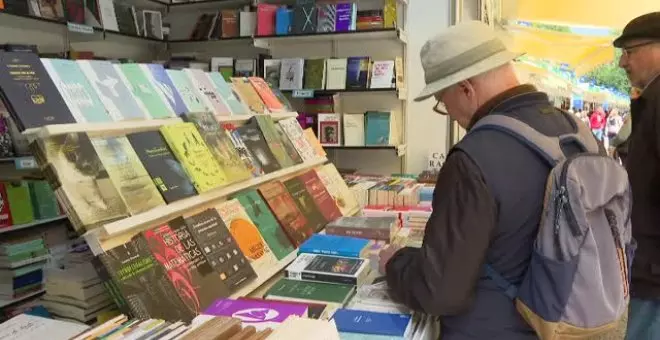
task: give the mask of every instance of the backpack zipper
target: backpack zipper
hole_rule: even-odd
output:
[[[570,198],[568,194],[567,187],[567,175],[568,169],[573,160],[579,157],[605,157],[599,154],[587,153],[580,153],[575,155],[568,158],[562,166],[562,170],[560,176],[560,196],[564,196],[562,200],[565,207],[566,217],[573,236],[581,236],[582,234],[574,212],[570,203]]]

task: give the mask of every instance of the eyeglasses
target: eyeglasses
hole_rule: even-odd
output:
[[[444,103],[438,100],[433,109],[436,113],[443,115],[447,115],[448,113],[448,112]]]
[[[660,43],[660,41],[657,41],[653,40],[655,41],[650,41],[629,46],[620,48],[622,49],[623,56],[627,56],[631,55],[634,51],[635,50],[642,47]]]

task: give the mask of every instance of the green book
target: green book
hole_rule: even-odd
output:
[[[114,66],[124,74],[127,85],[137,100],[151,117],[155,119],[170,118],[175,116],[174,111],[160,91],[156,89],[150,78],[140,64],[121,64]]]
[[[60,216],[60,210],[54,192],[47,181],[30,181],[29,186],[31,199],[34,210],[34,215],[36,219],[48,219]]]
[[[288,154],[281,140],[275,127],[275,124],[271,116],[265,115],[257,115],[255,118],[259,128],[260,129],[265,140],[273,154],[282,168],[290,167],[296,165]]]
[[[37,251],[45,249],[45,244],[42,238],[40,237],[34,239],[19,243],[11,244],[6,244],[0,247],[0,255],[9,255],[18,254],[24,252],[28,252]]]
[[[10,182],[5,184],[6,191],[13,223],[15,225],[20,225],[29,223],[34,221],[34,211],[31,203],[29,186],[26,181],[20,181],[18,182]]]
[[[256,190],[250,190],[238,194],[232,197],[237,199],[244,208],[252,221],[254,222],[265,241],[273,252],[277,260],[281,260],[295,250],[292,244],[266,204]]]
[[[352,296],[355,290],[355,286],[351,285],[337,284],[281,279],[266,292],[264,298],[268,299],[283,300],[302,302],[318,302],[335,303],[344,305]]]

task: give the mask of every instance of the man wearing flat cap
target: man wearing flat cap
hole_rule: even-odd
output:
[[[633,194],[632,225],[633,237],[639,242],[632,269],[631,296],[628,329],[628,339],[660,339],[660,11],[641,16],[631,21],[625,28],[621,36],[615,40],[614,45],[622,50],[620,65],[627,73],[632,86],[642,89],[641,94],[631,102],[632,131],[628,141],[628,154],[625,161]]]
[[[576,122],[554,107],[547,95],[528,85],[521,85],[511,62],[520,55],[509,51],[491,28],[479,21],[468,21],[449,28],[425,43],[420,54],[427,85],[416,100],[434,99],[434,111],[454,118],[469,133],[451,151],[438,177],[433,199],[433,212],[426,226],[422,248],[387,248],[380,253],[380,270],[386,274],[387,282],[394,297],[413,309],[441,317],[443,340],[487,339],[492,340],[518,340],[537,339],[536,335],[519,314],[509,295],[482,270],[487,263],[513,285],[519,285],[528,268],[542,213],[546,182],[551,169],[548,163],[521,141],[506,133],[492,129],[471,129],[483,116],[504,115],[526,124],[544,135],[553,137],[577,132]],[[567,144],[565,153],[570,155],[581,151]]]

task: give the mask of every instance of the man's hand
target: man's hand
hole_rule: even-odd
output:
[[[381,274],[385,274],[386,272],[386,266],[389,261],[391,258],[401,247],[397,245],[390,244],[387,247],[380,251],[379,256],[379,270]]]

